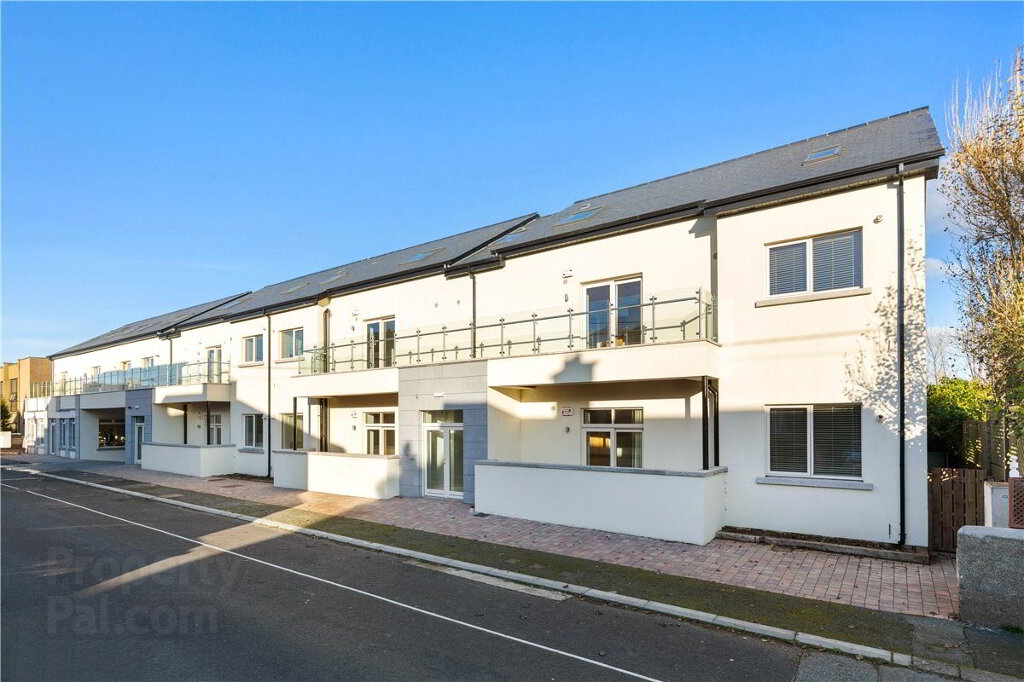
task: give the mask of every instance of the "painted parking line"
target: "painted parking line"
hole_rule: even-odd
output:
[[[316,576],[204,542],[65,500],[0,482],[0,486],[39,497],[162,534],[272,568],[380,601],[430,617],[551,653],[650,682],[661,682],[654,678],[592,659],[477,625],[373,593]]]

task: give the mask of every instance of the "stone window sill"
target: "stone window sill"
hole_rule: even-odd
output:
[[[825,300],[867,295],[871,293],[870,287],[860,287],[862,288],[847,289],[792,295],[782,295],[771,298],[756,301],[754,305],[757,308]]]
[[[808,477],[766,476],[755,479],[757,484],[805,487],[829,488],[857,490],[873,490],[873,484],[857,480],[831,479]]]

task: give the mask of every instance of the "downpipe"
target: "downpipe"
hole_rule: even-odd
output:
[[[271,438],[272,390],[272,380],[271,376],[272,358],[272,340],[271,317],[269,313],[266,313],[267,331],[267,338],[265,360],[267,368],[267,409],[263,436],[265,441],[267,457],[267,477],[271,479],[272,473]]]
[[[897,173],[897,236],[898,244],[897,265],[898,269],[897,278],[898,333],[897,338],[898,364],[898,408],[899,432],[899,546],[904,546],[906,542],[906,414],[905,387],[905,231],[904,208],[904,164],[900,162]]]

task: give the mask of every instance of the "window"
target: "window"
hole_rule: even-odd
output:
[[[208,414],[208,422],[207,445],[222,445],[223,431],[222,414]]]
[[[395,455],[395,412],[368,412],[363,415],[366,426],[366,453],[373,455]]]
[[[67,419],[68,427],[68,448],[73,450],[76,449],[76,423],[74,418]]]
[[[587,210],[580,210],[564,217],[557,221],[554,225],[556,227],[581,221],[591,217],[600,211],[603,207],[599,207],[601,206]]]
[[[281,332],[281,358],[301,357],[303,351],[303,329],[292,329]]]
[[[123,361],[120,363],[120,367],[122,371],[129,370],[131,369],[132,364],[130,360],[128,361]]]
[[[596,348],[638,344],[643,342],[642,319],[642,283],[639,278],[585,286],[587,348]]]
[[[586,464],[593,466],[605,466],[639,468],[642,466],[643,409],[638,408],[605,408],[601,409],[583,409],[583,415]]]
[[[395,318],[387,318],[368,323],[366,328],[367,350],[367,368],[388,367],[394,365],[395,341]]]
[[[263,335],[244,337],[244,362],[263,362]]]
[[[141,365],[144,368],[152,368],[154,365],[154,356],[149,356],[151,357],[146,357],[142,358]]]
[[[17,401],[18,393],[18,378],[12,378],[9,380],[10,400],[13,403]]]
[[[94,366],[91,368],[91,372],[92,376],[98,376],[101,372],[101,366]]]
[[[861,477],[861,406],[857,404],[824,405],[773,407],[769,409],[769,472],[774,473],[835,477]]]
[[[840,145],[830,147],[813,151],[807,155],[803,164],[804,165],[837,157],[840,151]]]
[[[125,423],[124,418],[100,418],[99,423],[98,447],[102,448],[107,447],[125,447]]]
[[[860,229],[769,247],[769,294],[773,296],[808,292],[808,281],[815,292],[862,287],[862,233]]]
[[[299,413],[285,413],[280,416],[281,432],[281,446],[285,449],[296,449],[302,446],[303,442],[303,414]]]
[[[244,445],[247,447],[263,447],[263,419],[262,415],[256,414],[246,414],[244,417]]]

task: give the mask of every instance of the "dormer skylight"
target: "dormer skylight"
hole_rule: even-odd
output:
[[[321,284],[329,284],[337,281],[347,276],[347,271],[338,271],[329,278],[322,281]]]

